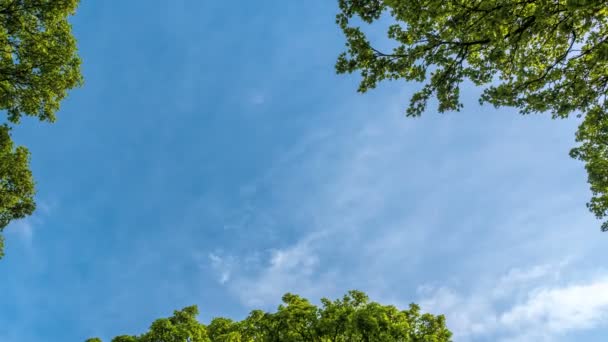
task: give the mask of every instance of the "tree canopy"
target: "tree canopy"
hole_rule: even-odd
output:
[[[156,320],[151,326],[149,331],[139,336],[124,335],[115,337],[111,342],[242,342],[257,341],[280,342],[392,342],[449,342],[452,334],[446,327],[444,317],[421,313],[419,307],[412,303],[408,310],[400,310],[393,306],[370,302],[366,294],[359,291],[351,291],[341,299],[335,300],[322,299],[322,307],[317,307],[302,297],[288,293],[283,296],[283,302],[273,314],[254,309],[243,321],[236,321],[226,318],[214,318],[208,326],[195,321],[199,310],[194,306],[185,308],[180,311],[175,311],[173,317]],[[102,342],[97,338],[92,338],[85,342]]]
[[[587,0],[339,0],[340,12],[337,16],[337,22],[346,36],[346,51],[339,56],[336,66],[337,73],[359,72],[362,78],[358,90],[364,92],[376,87],[379,82],[386,80],[402,80],[424,82],[422,88],[412,96],[406,112],[408,116],[420,116],[431,98],[438,100],[438,112],[457,111],[463,107],[460,98],[460,85],[466,80],[484,88],[479,101],[497,106],[508,106],[518,108],[522,114],[548,112],[555,118],[565,118],[573,114],[584,118],[576,135],[578,146],[571,150],[570,155],[585,162],[593,198],[586,205],[598,219],[608,217],[608,104],[606,100],[608,85],[608,1]],[[378,23],[383,16],[393,18],[387,30],[387,37],[394,46],[391,51],[382,51],[372,44],[360,25]],[[608,221],[602,224],[602,230],[608,230]]]
[[[67,95],[67,91],[81,84],[80,59],[77,53],[76,41],[72,34],[68,17],[74,13],[78,4],[79,0],[0,0],[0,109],[7,111],[9,121],[17,124],[23,115],[36,116],[41,120],[54,121],[61,102]]]
[[[67,91],[83,83],[80,68],[81,61],[77,53],[76,41],[72,34],[68,17],[75,12],[79,0],[0,0],[0,110],[7,112],[6,122],[0,128],[0,203],[0,231],[14,219],[25,217],[34,211],[34,185],[28,162],[29,154],[26,148],[22,147],[13,148],[8,124],[18,124],[24,115],[37,117],[42,121],[53,122],[61,102],[67,95]],[[0,257],[2,254],[2,244],[0,240]]]

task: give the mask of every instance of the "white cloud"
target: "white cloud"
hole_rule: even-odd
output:
[[[455,335],[455,340],[462,341],[476,340],[476,338],[492,338],[503,341],[554,341],[565,333],[595,328],[608,323],[608,274],[591,277],[585,280],[567,282],[559,276],[567,263],[556,265],[544,265],[523,269],[513,269],[494,281],[482,280],[467,292],[460,292],[448,287],[421,287],[419,291],[420,298],[419,302],[423,309],[435,313],[442,313],[446,315],[449,326]]]
[[[513,307],[508,311],[501,314],[500,323],[510,330],[539,330],[544,331],[548,334],[554,334],[572,330],[588,329],[608,322],[608,275],[601,278],[579,283],[568,285],[562,287],[534,289],[526,301]]]

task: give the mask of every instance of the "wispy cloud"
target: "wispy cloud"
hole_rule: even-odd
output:
[[[250,100],[250,102],[254,105],[261,105],[265,103],[266,101],[266,96],[264,93],[258,92],[251,95]]]
[[[267,264],[260,272],[252,276],[238,278],[230,287],[247,307],[268,307],[280,300],[281,296],[288,292],[295,292],[308,297],[317,298],[328,292],[333,292],[334,279],[331,273],[324,273],[319,264],[320,260],[318,253],[315,249],[315,237],[311,236],[290,247],[272,250]]]
[[[6,228],[7,235],[12,235],[16,236],[21,240],[27,243],[27,244],[31,244],[33,237],[33,233],[34,229],[32,219],[30,218],[26,218],[14,222]]]
[[[234,258],[231,257],[225,258],[211,252],[208,256],[212,267],[219,275],[218,281],[223,284],[230,280],[232,269],[234,266]]]

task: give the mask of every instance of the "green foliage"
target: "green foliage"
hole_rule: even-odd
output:
[[[576,140],[583,143],[580,146],[571,150],[570,155],[575,158],[586,161],[586,168],[591,189],[593,196],[591,200],[587,205],[590,210],[595,214],[597,218],[603,218],[608,216],[608,183],[608,117],[605,108],[596,107],[588,112],[576,135]],[[608,231],[608,221],[602,224],[602,231]]]
[[[61,101],[67,96],[67,91],[81,84],[80,59],[77,54],[76,42],[71,32],[71,26],[67,19],[76,10],[79,0],[0,0],[0,110],[7,112],[7,123],[18,124],[23,115],[38,117],[42,121],[53,122]],[[6,124],[0,130],[0,231],[12,220],[30,215],[34,209],[34,184],[28,166],[29,153],[25,148],[19,147],[13,150]],[[0,235],[0,258],[2,254],[3,242]]]
[[[460,85],[466,79],[476,85],[485,87],[479,102],[518,108],[522,114],[548,112],[555,118],[566,118],[572,113],[586,117],[575,138],[582,145],[572,150],[571,155],[585,162],[593,195],[588,207],[599,219],[608,216],[608,155],[606,137],[608,133],[608,104],[605,100],[608,89],[608,2],[596,0],[524,0],[339,0],[340,12],[337,16],[337,23],[345,33],[347,50],[339,56],[336,66],[337,73],[360,72],[362,79],[358,91],[363,92],[376,87],[380,81],[401,79],[426,83],[411,97],[407,112],[407,116],[419,116],[426,108],[428,100],[433,97],[438,100],[438,112],[461,110]],[[390,15],[395,23],[388,27],[387,36],[395,47],[388,53],[374,48],[361,28],[353,24],[353,18],[368,24],[376,22],[384,15]],[[608,221],[601,228],[608,230]]]
[[[197,306],[192,306],[184,308],[180,311],[175,311],[173,317],[159,319],[153,322],[148,332],[139,336],[131,336],[125,335],[115,337],[112,342],[185,342],[189,338],[191,342],[205,342],[209,341],[205,326],[198,323],[196,319],[198,312]]]
[[[18,123],[22,115],[37,116],[40,120],[53,121],[61,100],[65,98],[68,90],[80,85],[82,81],[80,70],[81,61],[77,54],[76,42],[71,32],[71,26],[66,18],[75,12],[79,0],[0,0],[0,76],[0,110],[7,110],[9,122]]]
[[[34,182],[29,167],[29,153],[27,149],[20,146],[15,148],[10,136],[8,126],[0,126],[0,233],[12,220],[22,218],[30,214],[35,210],[34,195]],[[3,240],[0,234],[0,258],[3,254]]]
[[[195,321],[196,309],[192,307],[176,312],[173,318],[156,320],[147,333],[138,337],[134,336],[121,336],[114,338],[112,342],[168,342],[187,341],[187,337],[193,342],[205,341],[212,342],[251,342],[256,341],[279,342],[433,342],[450,342],[451,334],[445,325],[445,317],[428,314],[421,314],[418,306],[412,304],[408,310],[399,311],[395,306],[386,306],[370,301],[364,293],[357,291],[351,291],[340,300],[331,301],[327,299],[322,299],[322,307],[317,307],[305,299],[293,294],[286,294],[276,313],[268,313],[258,310],[253,310],[246,319],[236,322],[226,318],[215,318],[207,327]],[[186,317],[186,320],[174,320],[178,317]]]

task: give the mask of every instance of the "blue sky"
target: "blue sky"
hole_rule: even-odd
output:
[[[275,1],[235,2],[138,0],[134,1],[83,1],[73,22],[84,64],[85,86],[72,92],[52,126],[29,119],[13,131],[17,142],[30,148],[38,190],[36,215],[6,228],[6,255],[0,264],[4,277],[0,284],[0,342],[72,341],[144,332],[152,320],[194,303],[199,306],[203,323],[218,315],[241,319],[253,308],[274,309],[285,291],[301,294],[316,302],[320,297],[339,297],[351,288],[366,291],[374,300],[403,306],[415,301],[432,313],[445,313],[457,341],[600,341],[608,331],[608,269],[604,266],[606,237],[584,205],[590,194],[582,164],[568,157],[578,119],[554,121],[543,115],[522,117],[512,110],[478,106],[479,89],[464,87],[465,110],[439,116],[432,104],[422,119],[405,119],[404,108],[417,85],[395,81],[365,95],[356,94],[357,76],[336,76],[332,67],[344,41],[334,23],[335,1]]]

